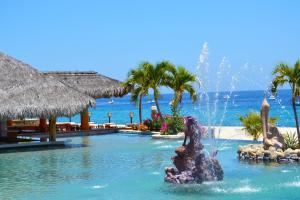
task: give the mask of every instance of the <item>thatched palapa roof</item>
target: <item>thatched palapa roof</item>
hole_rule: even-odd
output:
[[[89,106],[95,106],[95,101],[93,98],[63,84],[52,77],[44,76],[36,69],[22,62],[0,52],[0,119],[8,119],[28,117],[43,117],[47,118],[51,116],[70,116],[80,112]]]
[[[44,72],[43,74],[47,76],[54,77],[56,78],[65,84],[78,90],[79,91],[84,93],[94,98],[104,98],[117,97],[121,97],[126,94],[126,90],[125,88],[121,86],[121,82],[117,80],[110,78],[92,71],[85,71],[79,72],[81,71],[73,72],[67,71],[63,72],[63,71],[59,72],[58,71],[54,72]]]

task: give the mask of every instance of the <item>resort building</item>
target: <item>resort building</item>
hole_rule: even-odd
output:
[[[41,126],[45,126],[45,119],[49,119],[49,141],[56,141],[56,118],[60,116],[71,116],[77,113],[79,113],[96,104],[95,99],[65,84],[50,76],[45,76],[36,69],[14,58],[0,52],[0,112],[1,126],[0,137],[7,137],[7,124],[12,119],[19,119],[37,117],[41,119]]]
[[[66,85],[75,89],[82,93],[86,94],[95,99],[102,98],[121,97],[128,93],[125,87],[121,87],[121,82],[117,80],[110,78],[92,71],[73,71],[75,72],[69,71],[64,72],[62,71],[56,71],[54,72],[45,72],[42,74],[48,77],[53,77]],[[87,109],[84,109],[81,113],[81,130],[89,130],[89,114]]]

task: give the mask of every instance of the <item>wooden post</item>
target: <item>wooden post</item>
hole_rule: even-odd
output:
[[[7,126],[9,127],[13,126],[13,120],[9,119],[11,120],[7,120]]]
[[[56,118],[55,116],[51,116],[49,120],[49,141],[52,142],[56,141]]]
[[[47,129],[47,122],[45,118],[40,118],[39,122],[39,126],[40,132],[44,132],[45,133]]]
[[[89,116],[88,109],[85,109],[85,110],[81,112],[81,130],[89,130]]]
[[[1,120],[0,125],[0,136],[3,137],[7,137],[7,120]]]

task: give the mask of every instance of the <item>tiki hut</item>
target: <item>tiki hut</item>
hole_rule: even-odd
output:
[[[124,96],[127,92],[126,88],[122,87],[120,81],[110,78],[92,71],[87,71],[83,72],[77,71],[79,72],[44,72],[43,74],[49,77],[55,77],[63,83],[71,87],[96,99],[99,98],[103,98],[120,97]],[[81,113],[81,125],[82,129],[89,129],[88,118],[88,111],[86,110]]]
[[[56,78],[65,84],[76,89],[77,90],[90,96],[96,99],[98,98],[102,98],[121,97],[125,95],[126,91],[124,87],[121,87],[121,82],[117,80],[110,78],[92,71],[79,72],[65,72],[61,71],[63,72],[44,72],[43,74],[50,77],[54,77]]]
[[[6,127],[4,122],[10,119],[30,117],[39,117],[45,119],[49,118],[49,126],[50,140],[55,141],[56,130],[55,125],[57,116],[71,116],[84,110],[91,106],[95,106],[95,100],[91,97],[80,92],[64,84],[52,77],[48,76],[44,76],[36,69],[22,62],[0,52],[0,120],[2,121],[1,126],[3,131]]]

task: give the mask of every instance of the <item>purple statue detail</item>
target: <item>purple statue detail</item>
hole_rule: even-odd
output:
[[[185,131],[184,129],[185,136],[184,140],[183,145],[179,147],[175,150],[176,156],[172,157],[173,162],[176,168],[169,167],[165,169],[166,175],[164,181],[177,184],[192,183],[201,183],[204,181],[218,181],[223,179],[223,171],[218,161],[214,157],[217,152],[213,153],[213,157],[206,158],[203,149],[204,147],[201,143],[201,138],[204,134],[205,131],[203,127],[201,127],[193,117],[186,117],[185,120]],[[189,138],[189,142],[187,145],[186,143]]]

